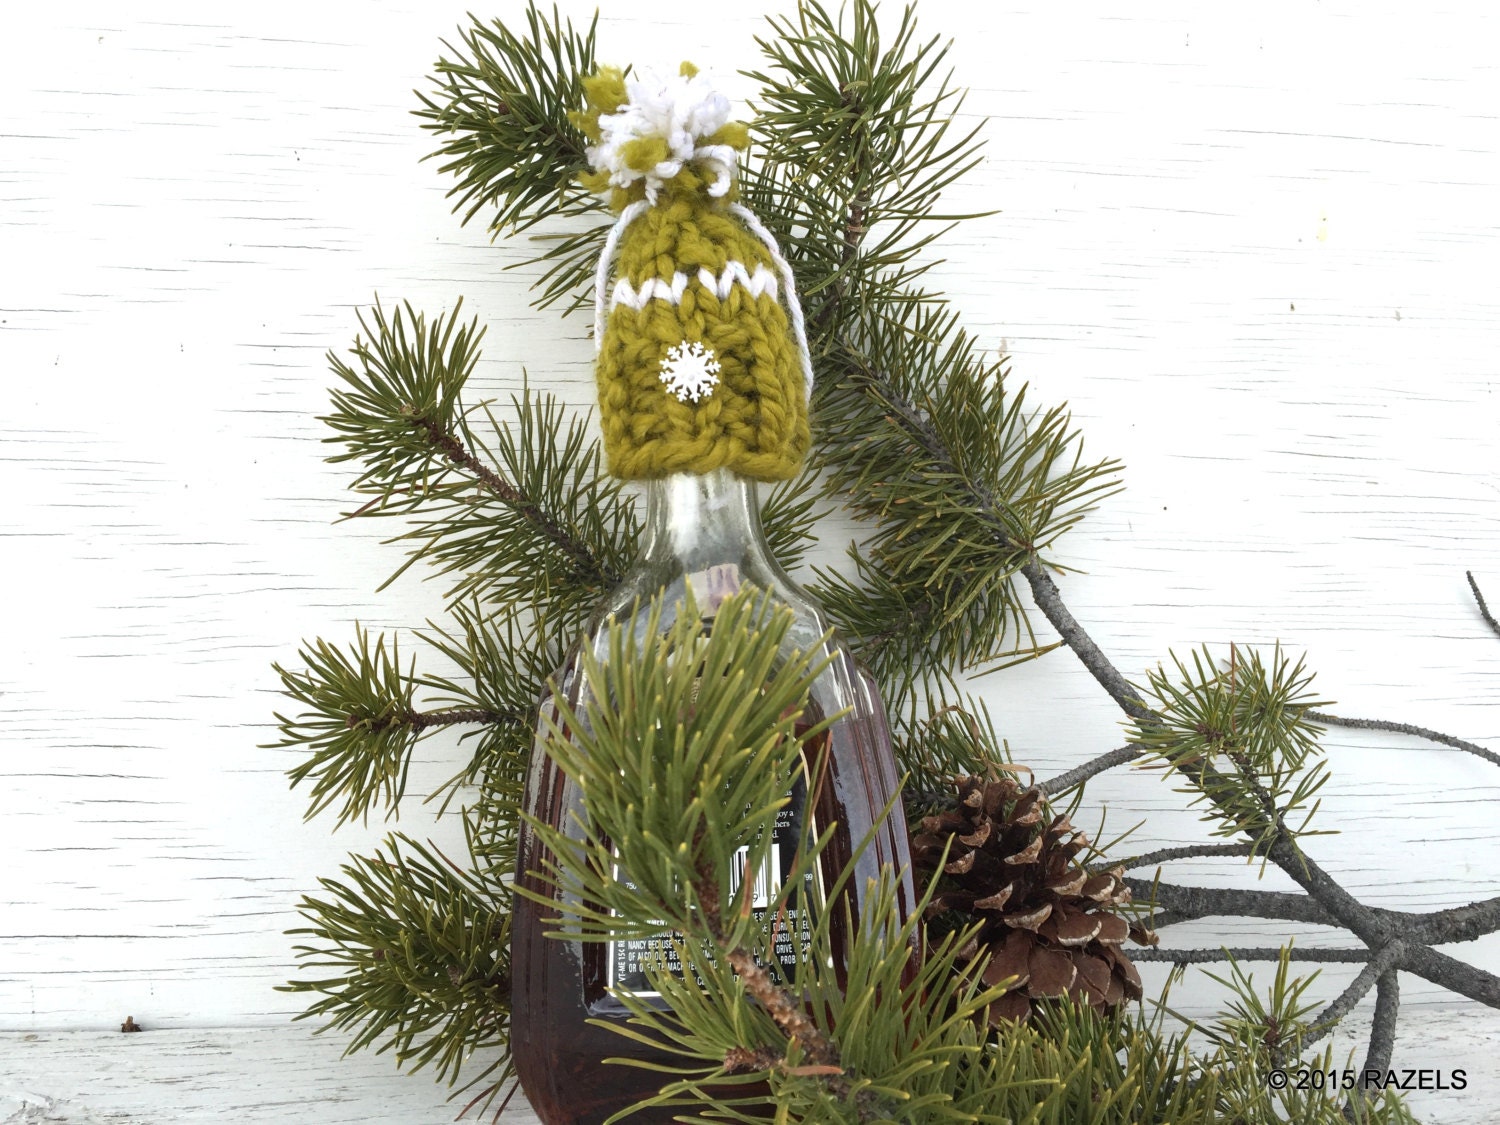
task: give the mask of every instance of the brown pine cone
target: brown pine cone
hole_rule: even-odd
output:
[[[1075,858],[1089,846],[1087,836],[1073,829],[1066,815],[1050,816],[1043,794],[1004,776],[996,778],[967,777],[956,780],[958,806],[923,818],[911,842],[917,874],[939,882],[927,911],[930,922],[942,915],[954,930],[982,921],[984,926],[965,953],[969,958],[990,955],[982,976],[987,985],[1016,978],[1005,996],[989,1010],[990,1023],[1029,1017],[1034,1001],[1067,995],[1104,1012],[1143,995],[1139,973],[1120,947],[1128,936],[1140,944],[1155,945],[1156,937],[1111,910],[1131,901],[1121,869],[1091,875]],[[951,838],[946,864],[938,868]]]

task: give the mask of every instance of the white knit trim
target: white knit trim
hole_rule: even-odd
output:
[[[757,264],[752,272],[743,263],[732,260],[718,276],[704,266],[692,275],[681,271],[674,274],[671,282],[658,278],[646,279],[638,289],[625,278],[617,279],[612,291],[609,305],[610,309],[622,305],[641,311],[651,300],[661,300],[679,306],[688,286],[693,281],[722,300],[727,298],[735,285],[739,284],[755,298],[767,294],[774,298],[778,297],[779,283],[775,274],[763,264]]]
[[[626,227],[650,206],[645,200],[638,200],[625,207],[612,227],[601,252],[596,271],[595,288],[595,330],[594,335],[596,351],[601,350],[606,320],[605,292],[608,287],[609,270]]]
[[[750,209],[734,202],[729,208],[766,247],[774,263],[781,273],[784,284],[784,297],[797,343],[805,382],[806,396],[811,399],[814,377],[803,312],[796,292],[795,279],[789,264],[781,254],[774,237]]]

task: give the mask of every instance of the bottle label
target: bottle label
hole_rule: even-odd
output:
[[[737,895],[746,876],[752,879],[751,910],[767,932],[773,934],[772,954],[786,980],[795,979],[796,964],[810,946],[812,919],[801,895],[793,895],[773,914],[769,906],[792,873],[802,839],[808,792],[806,761],[786,804],[778,813],[772,832],[772,845],[760,870],[746,873],[747,849],[742,849],[731,869],[731,891]],[[607,943],[607,986],[648,997],[661,995],[650,987],[645,969],[663,964],[676,976],[684,976],[683,967],[671,942],[681,935],[666,929],[647,938]],[[617,879],[629,885],[629,872],[618,862],[614,871]],[[707,985],[700,976],[697,983]]]

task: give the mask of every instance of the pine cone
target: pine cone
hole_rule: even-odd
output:
[[[1091,875],[1075,858],[1089,843],[1086,835],[1073,829],[1065,814],[1050,817],[1041,790],[1021,787],[1014,779],[969,777],[957,779],[958,807],[922,819],[911,846],[918,875],[940,880],[927,912],[929,920],[948,914],[955,930],[979,921],[986,923],[965,955],[990,954],[983,976],[986,985],[1017,978],[1007,994],[990,1008],[989,1023],[1028,1017],[1034,1001],[1067,995],[1102,1011],[1142,997],[1142,986],[1137,970],[1120,948],[1127,937],[1146,945],[1156,945],[1156,937],[1110,909],[1131,901],[1121,869]],[[954,839],[941,872],[937,869],[950,838]]]

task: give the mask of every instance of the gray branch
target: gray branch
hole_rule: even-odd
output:
[[[1400,967],[1454,992],[1492,1007],[1500,1008],[1500,977],[1425,946],[1408,947]]]
[[[1356,729],[1378,730],[1409,735],[1471,753],[1500,766],[1500,755],[1475,743],[1423,727],[1391,721],[1343,717],[1317,711],[1307,711],[1306,716],[1310,721]]]
[[[1160,718],[1148,707],[1083,628],[1063,602],[1056,584],[1038,559],[1033,556],[1019,570],[1029,583],[1035,602],[1063,640],[1122,710],[1132,718],[1149,724]]]
[[[1362,1072],[1376,1071],[1383,1077],[1389,1069],[1393,1054],[1397,1017],[1399,1009],[1399,984],[1397,971],[1392,967],[1381,974],[1376,983],[1377,996],[1374,1018],[1369,1045]]]
[[[1272,947],[1170,949],[1156,947],[1130,951],[1130,960],[1138,962],[1163,962],[1175,964],[1199,964],[1229,961],[1279,961],[1284,953],[1293,961],[1331,963],[1361,963],[1369,961],[1370,955],[1368,949],[1312,949]]]
[[[1170,925],[1206,917],[1248,917],[1300,922],[1337,927],[1342,925],[1310,896],[1283,892],[1225,888],[1205,888],[1127,877],[1125,881],[1135,899],[1147,902],[1154,892],[1158,912],[1144,922],[1149,928],[1161,929]],[[1500,930],[1500,896],[1461,906],[1421,914],[1380,908],[1366,908],[1391,933],[1412,944],[1435,945],[1474,940]],[[1199,849],[1180,849],[1183,853]]]
[[[1047,796],[1054,796],[1075,787],[1108,770],[1131,761],[1144,753],[1138,746],[1126,745],[1101,755],[1049,780],[1037,783],[1037,787]]]
[[[1253,853],[1249,844],[1236,843],[1217,845],[1195,845],[1164,848],[1100,867],[1120,866],[1128,869],[1154,867],[1167,862],[1186,859],[1224,856],[1235,857],[1248,857]]]
[[[1316,1021],[1317,1026],[1303,1041],[1303,1046],[1308,1046],[1331,1033],[1335,1025],[1346,1016],[1387,971],[1391,971],[1404,955],[1406,948],[1403,942],[1396,940],[1378,950],[1347,988],[1321,1012]]]
[[[1128,877],[1125,881],[1135,899],[1145,901],[1150,899],[1154,889],[1156,905],[1177,916],[1175,920],[1182,921],[1214,916],[1229,917],[1248,917],[1301,922],[1338,927],[1340,922],[1308,895],[1283,892],[1237,889],[1192,887]],[[1151,928],[1159,928],[1169,923],[1154,918],[1145,921]]]
[[[1475,579],[1470,571],[1465,571],[1466,577],[1482,617],[1495,633],[1500,636],[1500,624],[1492,614],[1489,609]]]
[[[1403,932],[1413,940],[1432,945],[1474,940],[1500,929],[1500,896],[1462,906],[1421,914],[1407,915]]]

